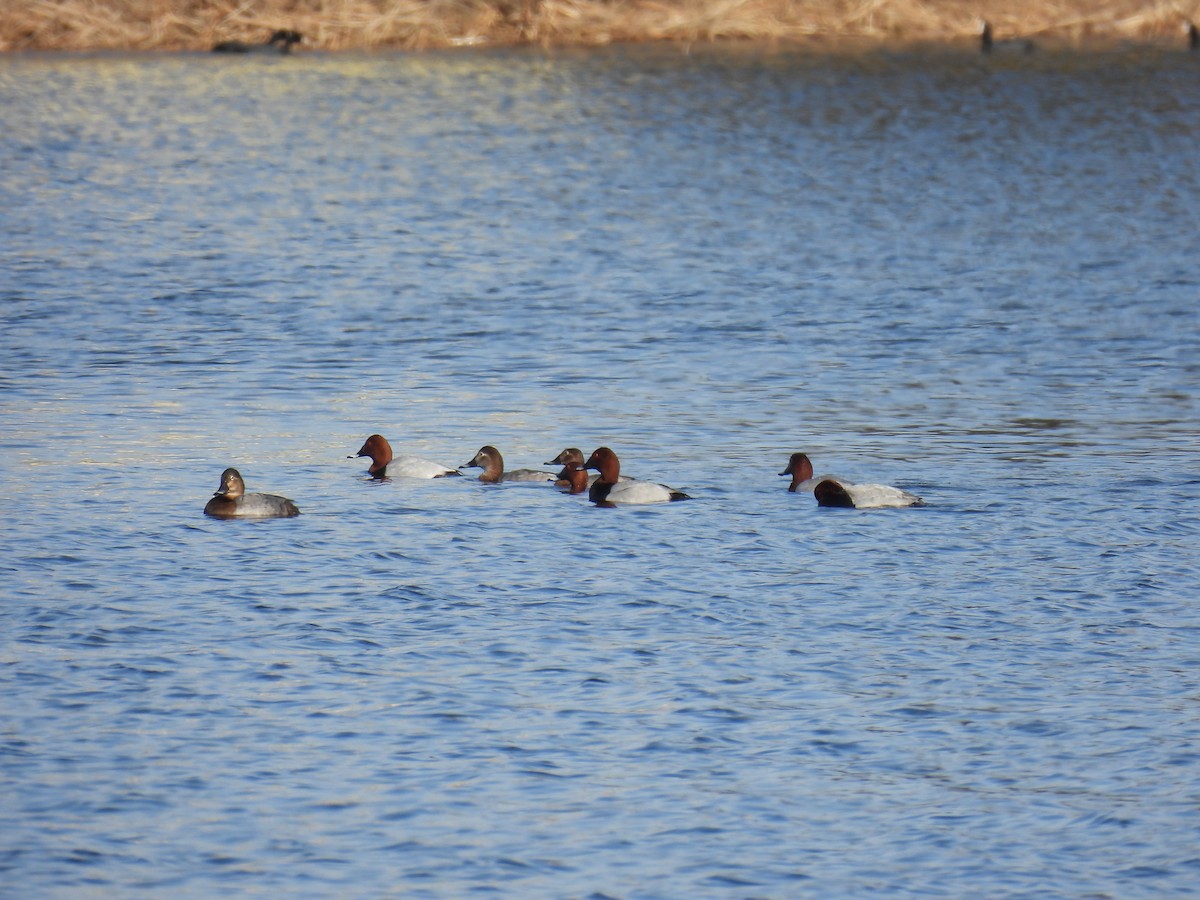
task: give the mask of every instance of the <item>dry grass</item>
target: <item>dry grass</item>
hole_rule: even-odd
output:
[[[1200,15],[1200,0],[1141,2],[1134,0],[976,0],[586,0],[0,0],[0,50],[43,49],[108,49],[203,50],[220,40],[264,41],[274,28],[294,28],[306,36],[302,47],[332,50],[392,47],[415,48],[490,43],[598,44],[619,41],[710,41],[728,39],[814,40],[833,38],[904,41],[968,41],[977,33],[980,17],[991,19],[998,35],[1017,33],[1073,42],[1120,39],[1182,41],[1181,22]]]

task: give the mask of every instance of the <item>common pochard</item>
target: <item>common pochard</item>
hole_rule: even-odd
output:
[[[621,480],[619,459],[613,450],[607,447],[601,447],[594,451],[583,465],[583,469],[593,469],[599,471],[599,477],[589,488],[589,500],[603,506],[646,504],[691,499],[689,495],[660,484],[637,480]]]
[[[814,477],[812,464],[806,454],[800,452],[791,454],[786,469],[778,474],[782,476],[791,476],[791,482],[788,488],[789,492],[812,492],[816,485],[822,481],[831,479],[841,481],[837,476],[825,475]]]
[[[589,476],[588,472],[582,468],[582,461],[571,460],[566,462],[558,480],[554,484],[570,494],[583,494],[588,492],[591,482],[600,476],[596,475]]]
[[[563,450],[553,460],[547,461],[545,465],[560,465],[564,466],[556,475],[555,486],[561,489],[570,489],[576,479],[572,475],[572,463],[578,469],[582,469],[585,461],[585,457],[580,449],[571,447]],[[599,473],[589,474],[585,473],[588,485],[592,484],[600,477]],[[618,480],[623,481],[635,480],[627,476],[622,475]],[[568,491],[574,493],[578,491]]]
[[[246,493],[244,481],[238,470],[234,468],[228,468],[223,471],[219,488],[205,506],[204,511],[206,515],[221,519],[246,518],[295,517],[301,512],[292,500],[280,496],[258,493]]]
[[[482,468],[483,471],[478,480],[485,483],[516,482],[554,482],[557,476],[551,472],[529,469],[504,470],[504,461],[501,453],[493,446],[485,444],[470,461],[459,468]]]
[[[829,479],[818,483],[813,492],[819,506],[865,509],[874,508],[897,508],[926,505],[920,497],[895,487],[879,484],[856,484]]]
[[[788,466],[779,476],[791,475],[792,480],[788,488],[789,492],[813,492],[819,506],[855,508],[869,508],[902,507],[924,505],[919,497],[895,487],[878,484],[856,484],[843,478],[827,475],[813,478],[811,462],[805,453],[793,453],[789,459]]]
[[[394,477],[422,478],[427,479],[462,475],[458,471],[434,462],[414,456],[405,454],[394,456],[391,446],[385,438],[378,434],[374,434],[368,437],[356,455],[347,458],[370,457],[372,464],[367,471],[373,478]]]

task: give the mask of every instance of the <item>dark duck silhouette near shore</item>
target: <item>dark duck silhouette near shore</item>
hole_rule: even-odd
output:
[[[285,29],[275,30],[267,42],[260,44],[252,44],[235,40],[218,42],[213,48],[213,52],[220,53],[247,54],[289,54],[293,45],[302,42],[303,36],[297,31]]]
[[[980,49],[983,54],[1002,53],[1009,54],[1018,53],[1026,54],[1031,53],[1037,48],[1033,41],[1022,38],[1011,38],[1000,40],[994,40],[992,25],[986,20],[982,20],[980,31]]]

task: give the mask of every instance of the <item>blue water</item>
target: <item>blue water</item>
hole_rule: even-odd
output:
[[[1175,53],[1053,54],[1009,62],[953,53],[825,56],[757,47],[576,50],[236,59],[196,55],[0,56],[0,821],[0,895],[16,897],[462,897],[1183,896],[1200,884],[1200,327],[1200,122],[1194,111],[1197,60]],[[494,443],[512,466],[536,466],[566,446],[613,446],[627,473],[663,481],[697,499],[650,508],[600,509],[541,485],[366,480],[364,460],[347,460],[370,432],[452,466]],[[926,498],[924,509],[822,510],[776,475],[799,449],[823,472],[898,485]],[[239,467],[250,489],[293,497],[303,516],[259,523],[209,520],[200,513],[226,465]]]

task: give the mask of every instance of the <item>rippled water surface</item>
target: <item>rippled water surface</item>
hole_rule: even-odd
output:
[[[7,896],[520,896],[525,897],[1180,896],[1200,882],[1200,519],[1197,61],[1184,54],[1058,55],[1008,62],[952,53],[824,57],[760,48],[652,48],[223,60],[205,55],[0,57],[0,593],[0,894]],[[693,502],[604,510],[540,485],[369,481],[352,453],[376,430],[401,448],[455,465],[494,443],[512,465],[536,466],[568,445],[616,448],[626,471],[689,491]],[[776,476],[793,450],[807,450],[819,469],[915,490],[929,505],[908,510],[823,510]],[[200,512],[226,466],[238,466],[251,488],[295,498],[303,516],[258,523],[208,520]]]

